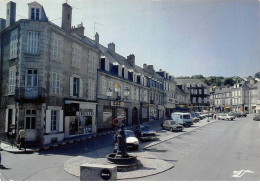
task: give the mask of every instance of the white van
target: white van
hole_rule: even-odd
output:
[[[174,112],[176,113],[172,113],[171,116],[173,121],[175,121],[180,124],[184,126],[185,127],[191,127],[189,126],[193,125],[191,117],[191,115],[192,114],[188,113]]]

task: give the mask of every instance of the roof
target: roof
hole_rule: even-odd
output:
[[[231,92],[232,87],[226,87],[221,89],[217,88],[215,90],[215,94],[218,93],[226,93]]]
[[[177,86],[179,84],[201,84],[206,87],[209,87],[205,82],[199,79],[176,79],[175,77],[175,81],[177,82]]]

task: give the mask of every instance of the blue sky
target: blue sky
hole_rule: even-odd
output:
[[[156,70],[162,69],[175,76],[189,76],[197,74],[201,74],[205,76],[248,76],[260,71],[260,1],[256,0],[68,0],[68,3],[73,7],[72,24],[76,25],[82,22],[85,27],[85,35],[94,39],[94,22],[96,22],[96,30],[100,36],[100,43],[105,46],[112,41],[116,44],[116,52],[125,57],[130,54],[135,54],[136,58],[136,64],[141,66],[145,63],[153,65]],[[60,26],[61,22],[62,4],[66,0],[39,0],[36,1],[43,5],[47,16],[56,24]],[[17,20],[23,17],[27,18],[28,14],[28,8],[27,3],[32,2],[27,0],[14,0],[17,4]],[[7,0],[0,0],[0,17],[5,18],[6,6]]]

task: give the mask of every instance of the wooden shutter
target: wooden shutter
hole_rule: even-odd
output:
[[[70,77],[70,96],[73,96],[73,77]]]
[[[46,130],[46,133],[50,133],[51,131],[51,110],[46,110],[46,123],[45,124],[46,128],[45,126]]]
[[[83,97],[83,81],[84,80],[80,79],[79,88],[79,97]]]
[[[5,132],[8,132],[8,117],[9,109],[6,109],[5,123]]]
[[[12,109],[12,124],[16,125],[15,124],[16,112],[16,109]]]
[[[59,132],[63,132],[63,110],[59,110]]]

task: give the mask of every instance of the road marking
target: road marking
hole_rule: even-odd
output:
[[[5,181],[5,180],[1,172],[0,173],[0,181]]]
[[[232,177],[241,177],[246,173],[255,173],[253,171],[247,170],[242,170],[238,171],[233,171],[233,175],[230,176]]]

